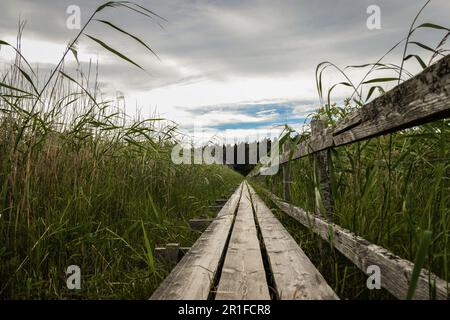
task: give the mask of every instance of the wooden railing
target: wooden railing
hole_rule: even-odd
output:
[[[321,151],[386,134],[445,118],[450,117],[450,54],[419,74],[394,88],[385,94],[375,99],[347,117],[331,128],[321,128],[321,120],[312,121],[312,126],[318,126],[318,131],[313,130],[313,135],[307,140],[296,146],[291,157],[291,151],[287,150],[281,154],[279,163],[282,164]],[[251,176],[259,175],[261,172],[253,172]]]
[[[223,300],[267,300],[271,299],[282,300],[334,300],[339,298],[293,238],[277,219],[251,186],[246,182],[242,182],[199,238],[176,265],[180,254],[178,246],[171,244],[159,250],[164,252],[162,259],[170,261],[170,267],[176,266],[149,299],[156,300],[204,300],[208,299]]]
[[[450,117],[450,55],[445,57],[419,74],[372,101],[332,127],[326,128],[322,120],[311,120],[311,137],[290,150],[283,149],[279,162],[282,166],[284,201],[270,193],[268,194],[279,208],[329,242],[364,272],[369,264],[378,264],[382,271],[382,286],[397,298],[405,299],[414,266],[412,262],[402,259],[389,251],[365,240],[350,231],[332,223],[333,217],[333,199],[330,193],[328,170],[328,154],[326,150],[438,120]],[[325,213],[318,208],[314,214],[285,202],[290,200],[290,173],[289,162],[313,154],[317,164],[321,190],[315,203],[322,202]],[[423,269],[420,275],[414,297],[418,299],[427,299],[431,296],[441,299],[449,299],[449,285],[446,281]],[[250,177],[261,175],[268,168],[260,168],[250,173]]]

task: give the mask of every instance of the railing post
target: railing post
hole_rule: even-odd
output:
[[[289,201],[291,200],[290,187],[291,181],[290,166],[290,162],[288,161],[282,165],[283,181],[283,196],[284,200]],[[288,143],[284,143],[286,144],[283,144],[283,153],[289,151],[290,147]]]
[[[166,245],[165,256],[165,257],[167,261],[170,264],[171,268],[175,266],[178,262],[178,261],[180,246],[178,243],[169,243]]]
[[[314,159],[317,169],[315,171],[316,181],[320,186],[320,192],[321,200],[316,192],[316,213],[319,214],[324,215],[331,220],[333,216],[333,201],[331,191],[329,173],[329,165],[328,150],[323,150],[325,151],[320,151],[314,154]],[[325,130],[325,121],[320,119],[315,119],[311,121],[311,131],[313,137],[319,135],[321,131]],[[320,205],[322,201],[323,207],[325,212],[322,212]]]

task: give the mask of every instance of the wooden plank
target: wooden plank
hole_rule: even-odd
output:
[[[269,209],[251,187],[249,186],[256,217],[260,228],[276,290],[278,299],[285,300],[335,300],[339,299],[323,277],[289,233],[276,218]]]
[[[396,131],[425,123],[438,119],[450,116],[450,54],[439,61],[416,76],[408,80],[391,90],[386,94],[375,99],[356,112],[356,114],[336,125],[333,134],[334,146],[340,146],[353,142]]]
[[[288,162],[282,165],[283,181],[283,196],[286,201],[290,201],[291,199],[290,188],[291,184],[291,180],[290,163]],[[283,146],[283,150],[287,152],[288,152],[289,148],[286,143]]]
[[[341,227],[311,213],[306,212],[302,209],[285,202],[268,191],[266,191],[269,196],[280,209],[293,218],[317,234],[328,242],[333,241],[333,246],[338,250],[364,272],[367,273],[367,267],[371,265],[376,265],[380,267],[381,273],[381,286],[388,290],[391,294],[400,299],[405,299],[414,266],[412,262],[399,257],[382,247],[371,243],[348,230]],[[418,281],[414,299],[429,299],[431,283],[435,285],[435,295],[436,299],[448,300],[450,296],[447,289],[448,283],[434,274],[425,269],[422,269]]]
[[[221,206],[228,201],[226,200],[228,199],[222,198],[218,198],[220,199],[216,199],[215,202],[217,205],[221,205]]]
[[[199,218],[197,219],[193,219],[189,220],[189,224],[190,228],[197,231],[201,231],[205,229],[213,220],[214,219]]]
[[[240,197],[243,184],[242,182],[219,213],[216,218],[194,244],[191,249],[175,267],[169,275],[152,295],[151,300],[206,300],[213,284],[220,261],[225,249],[225,245],[228,238],[234,217],[234,216]]]
[[[155,258],[157,259],[166,260],[166,261],[171,259],[170,246],[168,243],[169,251],[167,247],[155,247]],[[178,247],[178,251],[175,264],[179,262],[182,257],[192,248],[189,247]]]
[[[220,205],[212,205],[208,207],[211,211],[215,212],[219,212],[221,210],[222,206]]]
[[[338,123],[332,128],[326,128],[317,135],[298,145],[294,151],[292,159],[297,159],[312,153],[397,131],[445,118],[450,117],[450,54],[412,78],[408,80],[349,115]],[[284,152],[280,157],[280,164],[289,161],[289,152]]]
[[[283,164],[289,161],[289,159],[294,160],[314,153],[320,151],[328,149],[334,147],[334,143],[332,133],[332,128],[326,128],[321,131],[316,133],[316,135],[309,138],[296,146],[293,152],[292,158],[290,158],[290,154],[287,152],[283,152],[280,156],[280,164]]]
[[[333,199],[332,199],[330,182],[329,173],[329,162],[328,151],[324,150],[325,151],[320,151],[314,154],[315,167],[318,169],[314,170],[315,176],[316,181],[318,181],[320,186],[320,192],[315,194],[316,199],[315,204],[315,214],[323,215],[330,219],[333,213]],[[312,138],[316,137],[325,129],[326,125],[325,121],[320,119],[316,119],[311,121],[311,126]]]
[[[225,259],[221,276],[216,294],[216,300],[266,300],[270,299],[268,287],[255,223],[248,188],[244,186],[235,221]]]

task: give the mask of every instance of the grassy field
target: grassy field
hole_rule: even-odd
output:
[[[77,57],[77,44],[84,32],[83,28],[50,74],[44,78],[20,53],[20,29],[18,45],[13,46],[1,40],[0,45],[13,47],[17,52],[16,61],[2,71],[0,81],[0,299],[147,299],[169,271],[168,267],[154,257],[154,246],[174,242],[190,246],[200,234],[187,227],[189,218],[213,215],[208,208],[216,198],[227,196],[243,177],[224,165],[174,165],[171,160],[172,147],[178,142],[180,136],[176,125],[156,117],[145,119],[127,117],[119,102],[104,100],[98,86],[96,65],[78,66],[77,71],[65,67],[66,54]],[[424,126],[335,149],[329,153],[332,192],[334,200],[334,221],[372,242],[384,246],[404,258],[414,261],[424,234],[430,231],[432,239],[424,266],[449,281],[450,175],[450,120],[442,120]],[[402,81],[411,75],[403,64],[414,60],[423,66],[423,58],[406,54],[408,46],[418,46],[432,55],[431,62],[446,52],[444,48],[449,29],[429,24],[411,29],[407,39],[394,47],[406,42],[401,64],[374,63],[353,68],[367,68],[367,76],[357,86],[348,79],[339,84],[356,89],[351,98],[339,104],[331,103],[331,88],[326,95],[322,85],[323,68],[337,67],[329,63],[319,65],[317,85],[322,107],[313,117],[319,117],[332,125],[383,91],[382,83]],[[392,298],[386,291],[367,291],[365,276],[336,251],[329,251],[321,240],[284,215],[278,214],[280,218],[341,298],[355,299],[362,298],[378,299]],[[318,187],[314,160],[312,156],[291,163],[292,176],[291,193],[294,204],[311,211],[315,210],[315,191]],[[412,39],[413,32],[419,28],[447,32],[440,44],[433,49]],[[82,290],[67,290],[65,269],[70,265],[79,265],[82,273]],[[279,175],[268,178],[258,178],[251,181],[282,196],[282,181]],[[138,63],[109,47],[101,39],[89,38],[110,53],[129,62],[131,67],[140,67]],[[377,71],[391,71],[396,76],[367,78]],[[153,13],[140,7],[133,7],[135,13],[155,18]],[[109,24],[113,31],[128,35],[154,53],[139,39]],[[308,132],[295,135],[295,144],[309,136]],[[121,9],[117,2],[111,2],[111,7]],[[85,25],[93,22],[94,14]],[[345,76],[345,70],[337,68]]]
[[[330,153],[331,161],[331,183],[334,202],[334,222],[339,225],[352,231],[373,243],[381,245],[403,258],[414,261],[424,232],[432,231],[432,240],[424,267],[431,270],[443,279],[450,280],[448,266],[450,265],[449,244],[450,212],[450,147],[450,120],[444,120],[411,130],[339,148]],[[308,254],[338,292],[346,298],[364,298],[377,297],[378,292],[369,292],[365,286],[366,277],[347,260],[334,250],[332,255],[322,255],[320,248],[329,246],[291,219],[282,217],[290,231],[297,236],[302,247]],[[311,212],[315,212],[315,190],[320,187],[317,182],[313,156],[291,162],[291,187],[292,203]],[[282,197],[282,174],[271,178],[258,178],[254,181]],[[387,294],[380,297],[391,298]]]
[[[217,198],[224,195],[241,180],[241,176],[225,166],[189,165],[173,165],[170,156],[174,140],[166,137],[173,128],[159,128],[158,121],[135,122],[120,126],[117,121],[109,120],[105,108],[94,110],[94,103],[84,95],[79,95],[76,108],[92,108],[89,113],[81,112],[64,122],[64,131],[58,130],[58,112],[53,116],[39,110],[31,115],[24,109],[20,112],[12,107],[4,109],[0,124],[1,184],[0,257],[2,264],[0,271],[0,296],[4,298],[147,298],[166,273],[167,269],[153,258],[154,245],[172,242],[190,246],[198,235],[190,230],[187,224],[188,219],[210,214],[208,207]],[[65,270],[71,264],[80,265],[83,277],[82,290],[74,292],[65,289]],[[26,101],[15,97],[14,105],[25,109]],[[73,93],[57,91],[53,94],[69,96]]]
[[[230,188],[236,187],[242,177],[226,166],[210,165],[174,165],[171,160],[171,151],[179,136],[176,126],[155,116],[149,119],[129,118],[118,101],[106,101],[98,87],[97,65],[77,66],[77,70],[65,66],[66,55],[72,54],[77,58],[77,45],[83,28],[50,75],[44,78],[20,53],[20,29],[18,45],[14,46],[2,41],[2,45],[14,48],[17,53],[15,62],[2,71],[0,86],[1,101],[0,124],[0,238],[0,297],[4,299],[28,299],[103,298],[147,299],[168,272],[168,267],[154,259],[154,246],[173,242],[190,246],[199,235],[191,230],[186,222],[191,218],[212,215],[208,207],[219,197],[228,195]],[[70,265],[77,265],[81,268],[82,280],[81,290],[67,290],[65,270]],[[140,65],[113,49],[103,46],[100,39],[92,39],[111,54],[127,60],[133,68]],[[153,15],[143,8],[134,6],[132,12],[146,16]],[[114,9],[127,9],[116,3],[110,3]],[[113,32],[126,33],[111,26]],[[151,49],[134,36],[136,41]]]

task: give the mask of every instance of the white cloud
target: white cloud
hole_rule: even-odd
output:
[[[255,113],[259,116],[268,116],[266,115],[276,116],[277,114],[276,109],[272,109],[268,110],[262,110]]]
[[[267,100],[272,101],[277,99],[282,100],[314,99],[316,95],[312,85],[304,74],[297,74],[281,78],[252,78],[234,77],[225,82],[210,80],[206,80],[184,85],[173,85],[159,88],[145,92],[137,92],[128,96],[129,100],[133,101],[137,100],[146,105],[156,105],[162,116],[168,117],[172,119],[182,121],[183,115],[180,109],[194,109],[202,106],[226,104],[234,104],[257,100],[262,101]]]
[[[24,35],[21,40],[21,53],[27,60],[31,64],[51,64],[55,66],[59,62],[67,48],[68,43],[57,42],[40,39],[35,39]],[[113,67],[113,63],[117,62],[114,57],[91,47],[82,44],[77,49],[77,56],[79,61],[82,62],[96,61],[98,59],[100,64],[109,64]],[[2,46],[0,53],[0,61],[4,62],[4,63],[12,61],[15,57],[15,50],[6,46]],[[8,35],[1,39],[12,45],[16,46],[16,38],[12,35]],[[66,63],[75,62],[75,58],[70,50],[65,59]]]
[[[30,63],[51,64],[56,64],[61,58],[66,48],[65,44],[46,41],[44,40],[37,40],[25,37],[21,41],[21,52]],[[12,61],[15,57],[15,51],[9,47],[3,46],[1,51],[0,58],[3,62]],[[9,35],[2,39],[12,45],[16,45],[16,40],[13,35]]]
[[[214,126],[227,124],[250,123],[255,123],[255,124],[276,119],[276,114],[263,115],[259,116],[252,116],[250,115],[232,111],[212,111],[204,114],[198,115],[194,118],[188,119],[180,119],[179,123],[183,126],[190,125],[194,122],[198,125],[209,126]]]
[[[305,118],[318,109],[318,105],[316,104],[307,104],[303,105],[298,105],[293,107],[291,118]]]
[[[196,130],[188,130],[187,133],[188,138],[183,142],[189,143],[193,139],[198,145],[211,144],[209,143],[218,144],[232,144],[242,142],[251,142],[263,140],[265,138],[269,138],[274,139],[279,137],[283,129],[281,128],[266,127],[258,129],[234,129],[218,130],[206,127],[204,128],[196,128]]]
[[[317,101],[314,73],[317,64],[328,59],[341,66],[371,62],[382,55],[408,31],[409,23],[404,17],[413,17],[424,1],[412,0],[407,4],[385,0],[373,0],[370,4],[380,5],[382,12],[382,29],[376,32],[366,29],[366,16],[367,1],[341,2],[337,6],[336,1],[244,1],[193,1],[177,0],[157,1],[143,0],[138,2],[168,19],[163,30],[147,19],[126,10],[107,9],[101,15],[105,19],[129,31],[148,43],[160,55],[161,61],[157,60],[142,47],[124,35],[98,24],[90,25],[87,31],[143,65],[151,76],[108,53],[85,37],[79,42],[79,59],[85,63],[98,56],[100,63],[100,80],[107,95],[114,96],[116,90],[124,91],[127,103],[127,113],[135,114],[135,104],[139,105],[143,116],[151,116],[155,112],[186,127],[196,122],[202,122],[207,126],[243,122],[258,123],[275,119],[277,110],[260,110],[251,115],[241,110],[229,109],[195,112],[204,106],[237,105],[244,106],[256,101]],[[15,43],[18,16],[28,21],[22,43],[23,54],[33,63],[56,64],[75,32],[65,27],[67,5],[74,4],[72,0],[19,0],[0,2],[0,39]],[[448,21],[448,0],[434,0],[424,13],[424,18],[445,25]],[[314,105],[305,104],[294,107],[289,119],[303,118],[316,109]],[[77,0],[77,5],[81,6],[83,22],[101,1]],[[331,71],[323,78],[324,88],[343,80]],[[0,62],[10,61],[15,55],[4,46],[0,52]],[[348,89],[339,86],[333,93],[333,100],[341,99],[349,93]],[[255,133],[249,129],[229,131],[241,138]],[[422,33],[422,38],[431,43],[438,38],[434,34]],[[398,56],[393,55],[391,61],[398,63]],[[359,77],[361,72],[355,72],[354,76]]]

